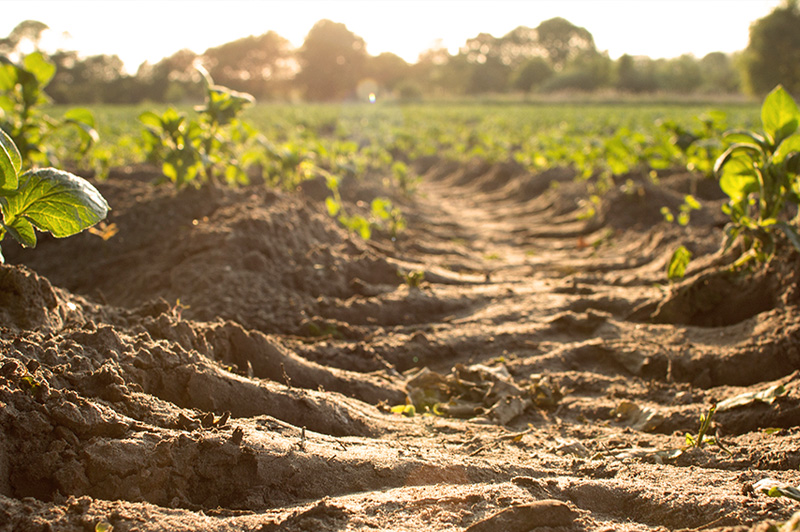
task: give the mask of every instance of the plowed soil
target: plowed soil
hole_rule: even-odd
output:
[[[324,212],[325,184],[310,180],[295,194],[255,186],[234,190],[209,187],[181,190],[151,184],[159,175],[147,167],[120,168],[98,186],[113,208],[107,221],[119,230],[106,240],[88,231],[64,241],[43,236],[34,251],[3,244],[7,261],[0,274],[0,530],[251,530],[255,531],[412,530],[446,531],[611,530],[763,530],[800,510],[798,501],[761,494],[758,482],[766,478],[788,486],[800,486],[800,334],[797,255],[787,253],[757,272],[731,272],[719,250],[724,222],[721,194],[714,183],[700,182],[701,206],[687,228],[663,220],[662,205],[677,213],[692,180],[688,174],[664,173],[658,185],[634,175],[618,178],[625,185],[606,195],[594,216],[585,218],[587,191],[568,169],[532,175],[512,164],[458,163],[428,159],[414,165],[423,182],[411,198],[380,186],[382,175],[341,185],[349,209],[358,211],[378,194],[390,196],[408,219],[408,229],[394,239],[378,230],[369,242],[351,235]],[[673,248],[684,243],[695,255],[684,282],[668,284],[664,270]],[[718,404],[705,438],[698,438],[701,416]],[[417,285],[409,273],[422,271],[425,279]],[[689,447],[687,433],[704,444]]]

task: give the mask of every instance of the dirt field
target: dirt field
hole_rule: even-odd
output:
[[[737,275],[720,268],[721,194],[714,183],[699,183],[703,210],[693,212],[689,229],[665,222],[660,207],[678,208],[691,182],[688,175],[663,175],[659,188],[632,175],[631,185],[608,195],[593,218],[577,219],[587,192],[564,169],[531,176],[513,165],[457,164],[430,159],[416,164],[425,181],[412,199],[389,194],[404,211],[410,227],[395,241],[380,233],[367,242],[351,236],[324,213],[325,184],[310,180],[297,195],[268,191],[262,185],[240,190],[175,190],[148,184],[158,175],[144,167],[120,169],[98,186],[113,208],[108,219],[120,231],[107,241],[89,232],[62,241],[43,236],[36,250],[20,250],[4,241],[8,264],[0,267],[0,530],[185,530],[322,531],[345,530],[509,531],[548,530],[767,530],[767,523],[784,522],[800,509],[800,502],[763,495],[753,486],[764,478],[800,486],[800,330],[797,256],[774,262],[764,274]],[[685,282],[673,287],[665,284],[664,267],[674,247],[683,242],[695,255]],[[342,194],[352,206],[388,192],[378,187],[342,183]],[[687,447],[686,433],[697,437],[701,416],[718,402],[704,447]],[[392,406],[414,403],[414,417],[391,413]],[[413,287],[415,271],[424,271],[424,282]]]

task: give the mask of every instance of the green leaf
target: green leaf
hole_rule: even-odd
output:
[[[18,176],[21,169],[21,156],[16,146],[11,138],[0,128],[0,189],[5,190],[13,190],[17,188],[18,184]]]
[[[774,145],[780,144],[782,140],[795,132],[800,121],[800,111],[796,103],[780,84],[768,94],[763,104],[761,113],[764,130],[772,140]]]
[[[95,224],[106,217],[109,207],[102,195],[89,183],[83,179],[67,172],[50,168],[46,168],[27,172],[20,176],[18,190],[13,194],[0,197],[6,227],[12,235],[25,245],[35,245],[36,239],[31,224],[44,231],[50,232],[56,237],[61,238],[73,235]]]
[[[762,150],[753,144],[745,143],[736,143],[727,148],[716,160],[714,166],[713,171],[715,175],[719,175],[731,159],[749,156],[747,154],[757,157],[763,154]]]
[[[24,217],[12,218],[7,224],[6,221],[1,222],[3,227],[17,242],[26,247],[35,247],[37,241],[34,229],[31,223]],[[2,198],[0,202],[4,202]]]
[[[94,116],[90,110],[83,108],[74,108],[67,111],[64,116],[65,123],[75,125],[78,129],[81,138],[82,146],[81,148],[83,152],[87,151],[93,143],[98,142],[99,136],[95,128],[95,123]]]
[[[0,63],[0,91],[13,91],[14,88],[18,80],[17,72],[17,68],[15,65],[8,63]]]
[[[95,121],[93,113],[89,109],[83,108],[72,108],[65,112],[64,119],[73,123],[81,123],[93,128],[95,127]]]
[[[139,119],[144,125],[149,126],[155,129],[160,131],[163,127],[161,117],[153,111],[145,111],[139,115]]]
[[[773,163],[782,163],[790,154],[800,152],[800,133],[795,133],[782,141],[775,151],[772,158]]]
[[[758,190],[758,182],[752,162],[746,156],[737,156],[727,160],[721,171],[719,183],[722,190],[727,195],[735,202],[739,202],[746,198],[749,194]]]
[[[697,210],[701,209],[701,205],[700,204],[696,199],[695,197],[689,194],[685,196],[684,201],[684,202],[690,209]]]
[[[327,197],[325,200],[327,210],[330,216],[335,217],[339,213],[340,209],[340,204],[332,197]]]
[[[41,52],[33,52],[33,53],[26,55],[23,60],[23,67],[35,77],[40,87],[43,87],[47,85],[56,73],[56,68],[55,64],[46,59]]]
[[[667,267],[667,276],[670,281],[683,278],[689,263],[691,261],[692,255],[690,251],[684,246],[679,246],[672,255]]]
[[[732,144],[742,144],[749,145],[757,149],[764,149],[768,148],[768,141],[762,136],[757,134],[757,133],[745,130],[733,130],[725,133],[723,136],[725,140]]]

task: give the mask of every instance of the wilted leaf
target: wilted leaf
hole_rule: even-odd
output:
[[[762,402],[768,404],[772,404],[777,398],[787,394],[784,385],[775,385],[758,392],[748,392],[723,401],[719,402],[717,406],[718,411],[730,410],[737,407],[746,406],[758,402]]]

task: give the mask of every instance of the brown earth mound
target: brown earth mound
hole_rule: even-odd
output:
[[[88,232],[63,241],[43,236],[34,251],[3,243],[8,262],[0,273],[0,530],[230,530],[588,530],[765,530],[768,522],[788,520],[800,503],[762,494],[757,483],[765,478],[790,487],[800,485],[800,339],[796,257],[774,262],[766,271],[749,275],[727,273],[717,252],[721,232],[720,195],[703,182],[702,208],[687,228],[665,222],[660,207],[680,208],[688,176],[663,176],[659,187],[638,176],[624,176],[629,186],[606,195],[595,216],[586,219],[586,187],[564,168],[530,176],[514,164],[455,163],[430,159],[415,166],[425,176],[419,192],[410,199],[374,184],[349,183],[343,193],[354,204],[380,191],[402,207],[410,227],[395,240],[379,233],[367,243],[349,234],[323,212],[324,189],[309,184],[300,194],[285,194],[255,186],[237,190],[153,188],[154,172],[143,167],[120,170],[98,186],[113,208],[107,221],[119,231],[107,240]],[[685,281],[670,287],[663,271],[673,249],[683,243],[696,255]],[[717,404],[706,438],[698,435],[700,417]],[[407,273],[425,272],[419,287]],[[702,444],[688,447],[687,433]]]

